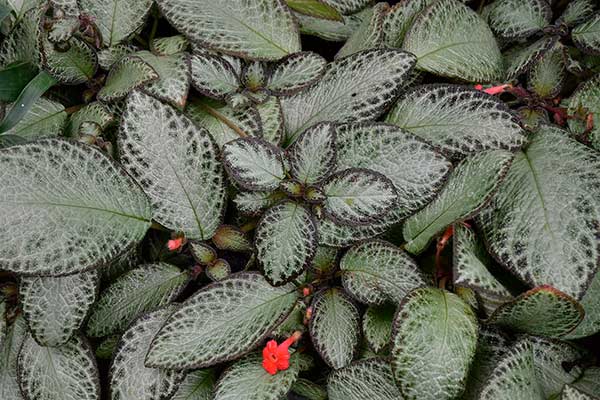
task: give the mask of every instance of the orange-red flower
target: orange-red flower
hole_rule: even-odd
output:
[[[172,239],[167,242],[167,246],[170,251],[175,251],[180,249],[183,245],[183,243],[184,239],[181,237],[173,239]]]
[[[281,370],[287,370],[289,367],[289,362],[290,358],[289,347],[297,341],[301,337],[301,332],[295,331],[293,335],[280,344],[278,345],[275,340],[269,340],[263,350],[263,367],[269,374],[274,375]]]
[[[476,90],[479,90],[491,95],[501,94],[502,93],[511,88],[512,88],[512,84],[506,84],[495,86],[486,89],[485,90],[483,85],[479,84],[478,84],[474,86]]]

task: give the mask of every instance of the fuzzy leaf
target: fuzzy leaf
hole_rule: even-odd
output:
[[[262,127],[262,138],[274,145],[279,145],[282,139],[284,131],[284,119],[281,106],[281,103],[278,97],[274,96],[270,96],[264,103],[255,105]],[[254,108],[248,108],[252,110]]]
[[[510,40],[523,39],[541,31],[550,24],[552,16],[552,9],[546,0],[498,0],[493,3],[488,13],[488,19],[490,26],[495,33],[505,40]]]
[[[368,5],[370,2],[370,0],[323,0],[323,1],[337,10],[343,14],[351,14],[356,12]]]
[[[477,319],[471,308],[456,295],[441,289],[429,288],[420,288],[410,293],[402,302],[395,318],[392,337],[392,367],[395,379],[399,386],[404,398],[408,400],[415,399],[423,400],[432,399],[453,399],[463,392],[468,371],[475,354],[478,335],[478,326]]]
[[[99,102],[92,102],[79,110],[70,116],[70,119],[66,129],[66,135],[72,137],[76,137],[79,135],[82,124],[91,122],[96,124],[103,130],[108,127],[108,125],[114,122],[114,116],[106,106]]]
[[[287,154],[289,166],[289,171],[290,175],[304,185],[313,185],[320,182],[331,174],[336,166],[336,143],[335,130],[333,124],[323,123],[314,126],[306,130],[294,143],[288,150]]]
[[[586,116],[593,113],[594,125],[592,129],[588,134],[592,145],[596,150],[600,150],[600,120],[598,116],[600,116],[600,75],[597,75],[579,86],[568,101],[568,115],[575,115]],[[587,129],[586,121],[583,119],[568,119],[568,125],[570,130],[577,135],[583,134]]]
[[[149,201],[142,191],[117,165],[96,149],[86,146],[55,139],[48,139],[0,150],[0,180],[5,188],[0,195],[0,220],[4,222],[0,227],[0,235],[5,243],[0,249],[0,268],[28,275],[61,275],[79,272],[104,265],[142,239],[150,225],[151,213]]]
[[[600,14],[596,14],[595,17],[586,22],[579,25],[573,29],[571,36],[575,45],[585,53],[597,55],[600,54]]]
[[[41,97],[33,103],[31,107],[19,122],[12,128],[0,135],[15,135],[28,141],[44,137],[53,137],[61,135],[68,116],[65,111],[65,107],[60,103]],[[18,103],[12,105],[13,108]]]
[[[295,16],[300,24],[300,29],[301,33],[318,37],[328,41],[341,42],[345,41],[360,24],[365,14],[364,11],[351,15],[342,15],[342,21],[334,21],[295,13]]]
[[[441,0],[436,2],[417,17],[406,35],[403,46],[405,50],[415,54],[418,60],[417,68],[439,75],[470,81],[494,81],[499,79],[503,71],[501,54],[493,34],[483,19],[467,6],[455,0]]]
[[[286,0],[285,2],[290,9],[298,13],[316,18],[337,21],[343,21],[342,16],[337,9],[328,4],[323,0]]]
[[[98,301],[93,308],[87,326],[87,334],[92,337],[102,337],[125,329],[139,315],[155,309],[172,301],[176,298],[188,282],[188,274],[176,267],[165,263],[158,263],[154,264],[145,264],[122,275],[112,284],[101,293]]]
[[[181,383],[178,390],[170,400],[213,400],[213,389],[215,382],[215,374],[213,370],[207,369],[199,370],[188,373],[184,380]]]
[[[257,250],[257,258],[267,280],[274,285],[279,285],[288,282],[309,267],[315,254],[317,246],[317,227],[314,218],[308,209],[301,205],[290,201],[284,201],[266,211],[258,224],[255,235],[255,246]]]
[[[9,35],[5,37],[0,45],[0,66],[5,67],[16,62],[28,62],[39,67],[40,60],[39,43],[39,38],[41,34],[41,18],[44,11],[44,7],[39,7],[40,2],[28,1],[23,1],[21,11],[15,12],[19,17]]]
[[[328,65],[324,74],[319,82],[294,96],[282,99],[282,106],[287,132],[286,142],[291,143],[307,128],[322,121],[339,122],[348,122],[372,120],[378,117],[391,103],[404,83],[415,62],[414,56],[406,52],[395,50],[368,50],[334,61]]]
[[[146,360],[146,366],[173,369],[185,369],[200,368],[235,359],[256,347],[278,324],[284,320],[294,307],[298,296],[294,287],[290,285],[279,287],[272,287],[261,275],[254,273],[237,273],[228,278],[204,287],[187,300],[180,309],[170,317],[154,339]]]
[[[420,137],[435,146],[451,158],[458,159],[482,150],[502,148],[515,151],[526,143],[525,133],[519,125],[517,118],[503,102],[488,94],[462,86],[446,84],[431,84],[413,87],[403,93],[391,112],[387,116],[386,121],[402,128]]]
[[[286,57],[278,62],[268,76],[266,86],[273,94],[280,95],[289,95],[294,94],[308,87],[318,81],[322,76],[326,68],[327,62],[323,57],[315,53],[309,52],[299,52]]]
[[[92,271],[60,277],[22,277],[19,286],[19,294],[24,315],[34,339],[42,346],[58,347],[66,343],[80,327],[88,313],[90,306],[96,301],[99,281],[99,273],[96,269]]]
[[[292,386],[292,390],[294,393],[303,397],[307,400],[327,400],[327,391],[323,387],[303,378],[298,378]]]
[[[361,51],[373,48],[383,47],[384,37],[384,19],[386,14],[389,10],[389,4],[381,2],[377,4],[366,11],[361,23],[355,31],[350,36],[344,45],[338,52],[334,58],[344,57]]]
[[[424,276],[419,269],[415,261],[403,251],[390,243],[378,240],[374,240],[361,243],[351,248],[340,260],[340,269],[342,273],[342,282],[346,290],[359,301],[368,304],[382,304],[388,300],[394,303],[398,303],[412,290],[427,284]]]
[[[572,385],[580,391],[585,393],[591,396],[594,396],[598,393],[600,393],[600,368],[596,367],[588,367],[580,378]],[[596,400],[596,398],[593,399]]]
[[[585,21],[589,18],[594,15],[594,0],[573,0],[568,3],[567,6],[560,17],[558,21],[564,22],[567,26],[571,27],[575,25]]]
[[[193,54],[191,58],[191,82],[194,88],[204,95],[220,100],[225,100],[226,96],[239,90],[241,86],[240,78],[234,68],[227,60],[216,55],[204,52]]]
[[[404,0],[391,7],[384,17],[384,42],[388,47],[397,48],[401,48],[403,44],[406,33],[413,23],[415,19],[423,10],[431,5],[436,0]]]
[[[580,299],[597,270],[599,253],[597,243],[600,226],[597,216],[600,212],[600,179],[596,172],[600,164],[600,154],[569,138],[561,129],[545,126],[538,131],[525,151],[517,154],[504,182],[488,207],[481,214],[479,218],[490,251],[498,261],[524,281],[533,286],[548,284],[576,299]]]
[[[248,356],[239,361],[234,364],[222,374],[215,388],[214,396],[214,400],[258,399],[263,400],[279,400],[288,393],[292,385],[297,378],[299,373],[299,368],[297,355],[292,355],[290,361],[290,367],[273,375],[266,372],[262,365],[262,356],[256,353]]]
[[[528,45],[517,46],[504,53],[505,65],[506,70],[505,75],[507,80],[512,80],[529,70],[534,63],[538,60],[548,51],[556,45],[557,41],[555,37],[544,37]]]
[[[90,45],[79,39],[75,38],[71,38],[67,43],[69,47],[66,51],[59,51],[55,49],[55,45],[46,39],[42,39],[43,44],[41,53],[42,57],[42,62],[45,68],[55,79],[64,84],[77,85],[91,80],[95,74],[98,66],[98,61],[96,53]]]
[[[377,353],[381,351],[390,343],[392,332],[392,324],[396,310],[396,307],[389,304],[389,303],[381,306],[369,306],[366,311],[363,317],[362,326],[363,333],[370,348]]]
[[[223,147],[223,162],[225,169],[230,177],[239,185],[244,188],[249,190],[262,191],[272,190],[276,189],[285,177],[285,172],[283,168],[283,153],[279,148],[263,140],[254,138],[247,137],[237,139],[227,143]]]
[[[466,219],[475,214],[484,206],[495,192],[506,173],[513,158],[513,154],[503,150],[487,150],[463,159],[450,176],[446,185],[435,199],[423,209],[406,220],[403,229],[404,238],[407,242],[405,249],[414,254],[422,252],[433,238],[451,224]]]
[[[139,48],[131,44],[127,43],[123,43],[107,48],[98,51],[98,62],[100,67],[105,70],[110,70],[115,63],[120,60],[126,56],[131,54],[139,50]]]
[[[113,102],[121,99],[128,95],[133,90],[151,82],[159,79],[159,75],[148,63],[144,62],[141,58],[133,56],[128,56],[122,58],[113,65],[106,79],[106,83],[98,93],[97,97],[100,101],[107,102]]]
[[[174,36],[157,38],[153,39],[151,47],[156,55],[163,56],[169,56],[174,55],[181,52],[186,51],[189,46],[188,40],[182,35],[176,35]]]
[[[17,377],[17,364],[18,354],[22,344],[27,334],[27,327],[23,318],[20,315],[7,329],[6,335],[4,339],[0,344],[0,398],[3,400],[24,400],[21,394]]]
[[[580,302],[586,312],[583,321],[571,332],[565,336],[565,339],[575,339],[592,335],[600,331],[600,274],[596,273]]]
[[[360,360],[331,373],[328,379],[328,385],[327,389],[330,400],[390,400],[403,398],[398,388],[395,383],[391,368],[387,361],[379,358],[369,358],[371,359]]]
[[[311,306],[313,310],[312,317],[309,322],[309,329],[314,347],[328,365],[336,370],[348,365],[355,355],[360,335],[360,315],[357,307],[341,288],[324,289],[316,295]]]
[[[143,90],[149,94],[178,108],[183,108],[187,100],[188,92],[190,86],[189,55],[183,52],[167,56],[157,56],[147,51],[141,51],[134,54],[152,67],[159,76],[158,80],[149,83],[143,86]]]
[[[120,161],[128,172],[138,181],[150,198],[153,206],[155,220],[170,229],[182,232],[189,238],[210,239],[221,223],[225,204],[225,184],[221,164],[218,158],[218,148],[207,131],[195,125],[191,120],[174,109],[145,94],[134,92],[128,97],[125,111],[122,118],[118,142],[122,152]]]
[[[397,194],[394,184],[385,176],[377,172],[365,169],[350,168],[330,176],[323,184],[323,191],[327,198],[324,203],[324,211],[334,222],[344,225],[364,225],[375,221],[385,215],[397,205]]]
[[[120,43],[129,37],[142,26],[150,9],[152,4],[152,0],[134,0],[130,1],[120,0],[106,0],[102,1],[92,0],[78,0],[81,9],[93,17],[96,25],[101,34],[103,43],[105,47],[111,47]]]
[[[180,371],[147,368],[144,364],[146,354],[154,337],[168,317],[174,312],[177,306],[172,304],[166,307],[144,315],[131,324],[122,336],[112,362],[110,370],[110,388],[112,400],[159,400],[171,398],[178,389],[179,383],[185,378],[185,373]]]
[[[163,14],[172,25],[191,40],[202,45],[227,54],[237,55],[252,59],[269,60],[276,60],[286,55],[300,50],[299,33],[291,12],[282,0],[202,0],[198,1],[180,0],[158,0],[157,3]]]
[[[565,51],[561,44],[554,47],[554,48],[542,55],[540,59],[533,65],[529,71],[528,80],[528,88],[542,98],[553,98],[559,94],[562,88],[563,83],[566,77],[566,62]]]
[[[584,392],[573,386],[569,385],[565,385],[561,394],[560,400],[594,400],[594,398]]]

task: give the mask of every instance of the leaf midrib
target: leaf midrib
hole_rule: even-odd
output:
[[[548,216],[548,211],[544,197],[539,180],[537,172],[531,160],[525,150],[522,153],[527,164],[531,172],[531,176],[543,211],[544,219],[544,226],[555,242],[556,238],[553,230],[551,229],[550,220]]]
[[[98,207],[68,204],[49,202],[12,202],[8,201],[6,202],[2,202],[2,204],[6,204],[36,206],[48,206],[81,209],[104,212],[111,214],[133,219],[136,220],[146,222],[151,222],[151,220],[135,215],[128,214],[121,212],[113,210],[98,208]]]

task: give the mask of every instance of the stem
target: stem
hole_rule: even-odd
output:
[[[81,104],[73,106],[66,108],[64,111],[68,114],[66,115],[70,115],[78,111],[86,105],[84,104]]]
[[[154,51],[153,40],[156,34],[158,26],[159,18],[157,12],[153,12],[153,19],[154,17],[153,23],[149,37],[148,42],[150,51],[154,53]]]
[[[242,232],[247,233],[254,229],[257,225],[257,221],[251,221],[241,226],[240,229]]]

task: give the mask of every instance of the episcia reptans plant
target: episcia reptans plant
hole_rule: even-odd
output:
[[[0,0],[0,400],[498,400],[600,400],[600,87],[600,8],[595,0],[404,0],[385,2],[361,0]]]

